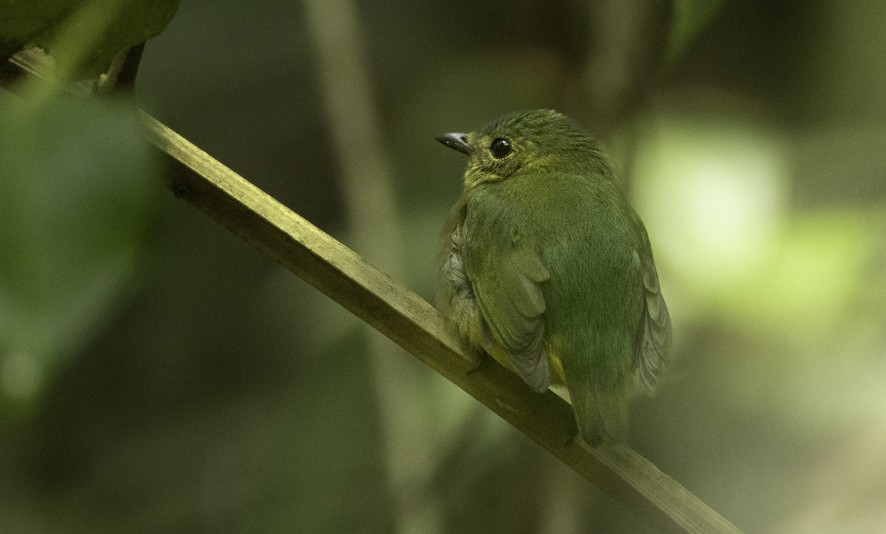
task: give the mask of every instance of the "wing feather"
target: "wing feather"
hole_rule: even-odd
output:
[[[541,283],[547,280],[550,274],[538,255],[524,249],[515,249],[500,255],[494,275],[484,276],[480,282],[473,276],[472,282],[482,316],[494,341],[503,348],[514,370],[535,390],[542,392],[549,388],[551,370],[543,345],[545,327],[544,316],[546,305]]]
[[[649,390],[653,390],[662,371],[668,360],[671,341],[671,323],[668,310],[660,288],[658,277],[648,239],[644,231],[642,249],[639,254],[641,275],[644,292],[644,305],[645,311],[642,326],[642,335],[637,356],[637,366],[643,383]]]

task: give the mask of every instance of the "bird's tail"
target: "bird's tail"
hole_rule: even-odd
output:
[[[597,384],[590,387],[577,388],[569,388],[572,402],[580,437],[591,446],[597,446],[601,441],[612,442],[619,442],[625,440],[625,400],[623,388],[602,387]]]

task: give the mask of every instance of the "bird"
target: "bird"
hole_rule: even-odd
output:
[[[435,139],[468,157],[461,193],[445,226],[438,262],[439,279],[437,305],[449,325],[474,351],[484,351],[519,376],[536,392],[543,393],[552,385],[566,385],[575,415],[578,434],[590,446],[626,440],[626,395],[636,376],[652,392],[668,360],[672,337],[670,316],[661,290],[647,230],[618,187],[615,175],[597,141],[555,110],[540,109],[506,114],[471,133],[448,133]]]

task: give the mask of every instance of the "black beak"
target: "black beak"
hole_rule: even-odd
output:
[[[434,138],[439,142],[448,147],[464,154],[470,156],[472,151],[471,147],[467,142],[467,135],[463,133],[448,133],[441,136]]]

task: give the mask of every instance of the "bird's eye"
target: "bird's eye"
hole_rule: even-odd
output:
[[[503,158],[510,154],[512,150],[512,145],[508,140],[501,138],[497,138],[490,144],[489,150],[491,154],[494,158],[499,159]]]

